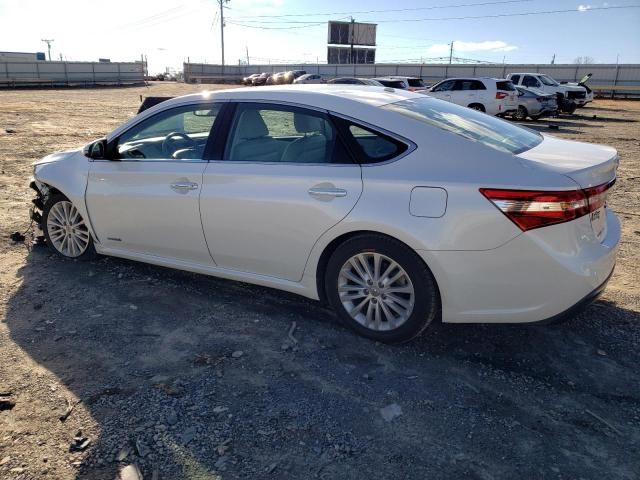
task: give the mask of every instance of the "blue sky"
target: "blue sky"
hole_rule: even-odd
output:
[[[378,23],[377,61],[411,61],[448,55],[448,43],[454,40],[454,56],[481,60],[515,62],[549,62],[555,52],[557,63],[572,63],[576,57],[590,56],[598,63],[615,63],[618,55],[621,63],[640,63],[640,8],[599,10],[605,8],[635,5],[640,6],[640,0],[604,1],[546,0],[436,0],[408,1],[370,0],[366,2],[346,0],[230,0],[226,5],[225,51],[227,64],[238,64],[239,59],[245,60],[247,47],[251,63],[326,60],[327,20],[347,20],[351,13],[357,21]],[[55,2],[36,0],[0,0],[0,51],[46,51],[42,38],[53,38],[53,56],[77,60],[92,60],[103,57],[119,60],[135,60],[146,53],[152,71],[164,70],[165,66],[178,67],[187,56],[193,61],[220,62],[219,14],[216,0],[111,0],[107,2],[91,2],[84,0],[59,0]],[[567,13],[453,20],[445,18],[516,14],[568,9]],[[371,12],[371,10],[407,9],[403,11]]]

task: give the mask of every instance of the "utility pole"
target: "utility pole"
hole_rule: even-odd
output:
[[[41,41],[46,43],[48,47],[48,60],[51,61],[51,43],[55,40],[53,39],[41,39]]]
[[[451,41],[450,47],[449,64],[452,64],[453,53],[454,45],[454,41]]]
[[[246,52],[246,62],[247,66],[248,66],[250,62],[249,63],[249,59],[248,46],[245,46]]]
[[[355,20],[352,16],[351,18],[351,22],[350,43],[350,63],[353,64],[357,62],[354,62],[354,45],[355,25]]]
[[[220,8],[220,20],[221,42],[221,63],[224,68],[225,63],[224,44],[224,25],[225,27],[224,18],[224,13],[223,11],[225,2],[226,4],[230,0],[217,0],[219,4]]]
[[[556,54],[554,53],[551,61],[551,65],[554,65],[555,63]]]

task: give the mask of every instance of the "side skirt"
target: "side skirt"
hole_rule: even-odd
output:
[[[309,288],[305,285],[301,283],[284,280],[274,277],[244,272],[217,267],[205,266],[182,261],[175,259],[169,259],[152,255],[136,253],[125,250],[114,249],[105,247],[96,243],[95,246],[96,250],[99,254],[123,258],[155,265],[207,275],[231,280],[244,282],[285,291],[296,294],[315,300],[319,298],[316,291]]]

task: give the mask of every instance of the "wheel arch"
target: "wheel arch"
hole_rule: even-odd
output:
[[[484,112],[486,112],[486,108],[483,103],[477,102],[473,102],[468,105],[468,108],[473,108],[474,106],[478,106]]]
[[[315,279],[317,292],[319,299],[322,303],[327,303],[327,295],[325,289],[325,277],[327,265],[330,258],[337,248],[346,241],[357,236],[371,235],[382,236],[393,240],[399,243],[414,253],[424,265],[428,269],[433,273],[433,271],[427,263],[423,260],[421,255],[413,248],[405,242],[393,236],[383,232],[372,230],[362,229],[342,233],[331,240],[324,248],[317,261],[315,272]],[[441,298],[440,288],[437,279],[434,274],[435,285],[438,297]]]

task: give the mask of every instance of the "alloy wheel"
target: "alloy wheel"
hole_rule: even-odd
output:
[[[413,284],[407,272],[394,260],[384,255],[373,252],[365,252],[354,255],[345,262],[340,271],[338,278],[338,294],[343,306],[348,314],[356,321],[365,327],[377,331],[387,331],[396,329],[406,322],[412,314],[415,303],[415,292]]]
[[[76,207],[69,201],[63,200],[56,203],[51,207],[47,216],[47,227],[48,235],[55,249],[66,257],[76,258],[83,254],[88,248],[90,241],[90,235],[87,227],[82,217]]]

